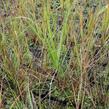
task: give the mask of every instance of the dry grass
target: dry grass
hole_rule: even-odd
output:
[[[3,109],[68,109],[109,109],[108,101],[109,103],[109,83],[108,85],[109,77],[109,62],[108,64],[109,56],[109,6],[107,1],[102,2],[97,0],[91,1],[83,0],[82,2],[78,0],[39,0],[18,0],[20,1],[13,0],[12,3],[8,1],[0,0],[0,12],[1,10],[0,19],[0,108]]]

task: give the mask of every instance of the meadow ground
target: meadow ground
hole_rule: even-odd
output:
[[[0,109],[109,109],[109,4],[108,0],[0,0]]]

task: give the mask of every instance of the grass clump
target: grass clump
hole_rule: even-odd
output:
[[[102,2],[102,0],[98,1],[99,0],[83,0],[82,2],[78,0],[26,0],[21,0],[17,1],[15,0],[7,2],[2,0],[0,7],[1,14],[0,15],[0,108],[7,109],[39,109],[58,109],[56,108],[65,109],[85,109],[89,108],[93,109],[105,109],[109,108],[108,101],[109,103],[109,86],[108,82],[109,78],[109,65],[108,61],[109,57],[109,43],[109,10],[108,1]]]

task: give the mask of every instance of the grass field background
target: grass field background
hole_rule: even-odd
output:
[[[108,109],[109,107],[109,4],[108,0],[0,0],[0,109]]]

